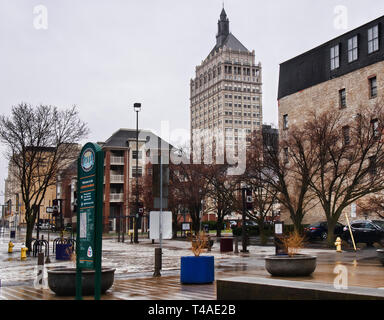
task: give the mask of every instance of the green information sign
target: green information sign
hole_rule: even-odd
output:
[[[93,143],[88,143],[83,147],[78,160],[78,177],[77,192],[78,196],[77,217],[77,271],[78,275],[77,286],[77,298],[81,297],[81,269],[95,269],[95,299],[100,286],[101,271],[102,229],[103,185],[104,165],[104,155],[100,146]]]

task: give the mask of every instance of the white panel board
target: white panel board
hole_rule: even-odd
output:
[[[161,215],[162,235],[162,239],[172,239],[172,212],[168,211],[162,211]],[[160,238],[159,233],[159,216],[160,212],[158,211],[151,211],[150,214],[150,224],[149,229],[150,239],[158,239]]]

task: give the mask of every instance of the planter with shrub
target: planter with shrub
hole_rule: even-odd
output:
[[[289,236],[282,238],[283,245],[287,254],[285,255],[277,255],[269,256],[265,258],[265,267],[268,272],[273,276],[293,277],[298,276],[309,276],[315,271],[316,267],[316,256],[307,255],[298,253],[299,249],[303,247],[304,241],[304,237],[300,235],[296,232],[292,232]]]
[[[180,282],[184,284],[195,284],[212,283],[214,280],[214,256],[200,256],[207,246],[208,236],[203,232],[196,236],[192,237],[192,251],[194,254],[194,256],[182,256],[181,259]]]

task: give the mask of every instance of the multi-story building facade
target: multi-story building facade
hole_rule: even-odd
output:
[[[23,199],[21,188],[20,175],[16,166],[9,160],[8,167],[8,175],[5,181],[4,202],[5,209],[3,218],[6,222],[5,224],[12,228],[13,227],[25,226],[26,222],[25,217],[25,206]],[[47,212],[47,208],[52,206],[55,198],[56,200],[56,188],[55,181],[51,181],[46,190],[40,205],[39,212],[40,222],[48,222],[51,216]],[[54,149],[49,147],[40,147],[39,149],[41,153],[40,157],[42,162],[36,170],[41,170],[43,173],[45,169],[45,163],[44,165],[45,157],[49,158]],[[40,188],[39,179],[33,178],[31,180],[31,190]],[[30,200],[35,200],[35,197]]]
[[[261,129],[262,121],[262,92],[261,63],[255,64],[255,51],[249,51],[229,30],[229,21],[223,8],[218,23],[218,32],[216,36],[216,44],[204,61],[195,69],[195,76],[190,82],[190,118],[191,138],[192,146],[196,143],[197,137],[203,131],[227,133],[226,145],[237,145],[239,129],[243,129],[249,134],[254,130]]]
[[[151,170],[149,163],[154,163],[154,158],[160,149],[169,151],[170,146],[164,141],[150,131],[143,130],[139,130],[138,145],[138,154],[136,151],[136,129],[120,129],[103,142],[98,142],[104,152],[104,183],[103,216],[103,232],[112,232],[120,230],[128,231],[133,228],[133,222],[131,217],[135,207],[136,196],[134,188],[137,176],[139,180],[139,190],[144,181],[145,175],[152,175],[146,170]],[[64,223],[71,223],[76,228],[77,174],[77,165],[75,163],[68,165],[68,168],[60,173],[60,185],[57,189],[63,202],[63,207]],[[139,229],[147,230],[148,222],[148,209],[147,207],[143,219],[139,219]],[[143,192],[139,191],[139,202],[143,204]],[[136,158],[138,164],[136,167]]]
[[[279,112],[279,135],[284,140],[289,134],[289,127],[293,125],[300,126],[304,124],[311,111],[315,110],[319,112],[333,112],[337,110],[343,112],[346,116],[351,118],[358,113],[358,109],[362,106],[371,106],[381,101],[384,95],[384,16],[383,16],[327,42],[311,50],[285,62],[280,65],[280,72],[278,96]],[[306,215],[304,223],[309,223],[326,218],[319,205]],[[344,222],[344,214],[339,221]]]
[[[105,154],[104,185],[104,210],[103,208],[104,231],[115,230],[120,217],[132,215],[136,196],[134,189],[135,182],[137,177],[141,180],[139,184],[143,183],[143,178],[146,174],[147,164],[154,161],[154,153],[157,153],[160,148],[169,151],[170,145],[164,141],[150,131],[143,130],[139,130],[138,149],[136,153],[136,130],[126,129],[120,129],[104,142],[99,142]],[[139,222],[139,229],[146,228],[148,220],[145,214],[143,219]],[[126,226],[125,230],[132,227],[132,223],[129,219],[125,219]],[[143,194],[139,193],[139,202],[143,201]],[[160,147],[158,144],[160,140]],[[136,159],[138,164],[136,166]]]

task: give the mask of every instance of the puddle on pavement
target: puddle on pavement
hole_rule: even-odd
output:
[[[217,271],[245,271],[249,269],[249,267],[248,266],[244,264],[245,265],[237,265],[227,266],[219,265],[215,267]]]

